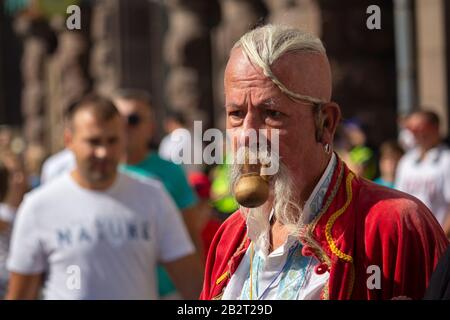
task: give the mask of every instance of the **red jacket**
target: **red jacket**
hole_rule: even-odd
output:
[[[410,195],[378,185],[354,175],[340,159],[324,200],[324,207],[307,229],[313,242],[307,238],[300,239],[331,274],[322,294],[322,299],[389,299],[399,296],[407,296],[414,299],[422,299],[430,277],[439,258],[449,243],[440,226],[432,214],[422,202]],[[246,222],[238,210],[220,228],[214,238],[208,255],[201,299],[220,299],[231,276],[236,270],[250,242],[246,234]],[[372,265],[378,266],[381,273],[381,289],[368,289],[367,281],[374,271],[368,267]]]

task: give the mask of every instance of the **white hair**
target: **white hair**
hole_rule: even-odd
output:
[[[285,26],[268,24],[248,32],[241,37],[232,48],[241,48],[251,62],[262,69],[265,75],[278,86],[281,91],[294,100],[305,100],[315,104],[320,104],[326,102],[320,99],[295,93],[288,89],[272,72],[271,67],[276,60],[286,53],[295,52],[304,52],[315,53],[325,55],[326,51],[320,39],[307,32],[294,28]]]
[[[259,207],[250,209],[242,207],[240,208],[247,221],[252,220],[253,224],[258,225],[258,229],[267,229],[269,226],[269,214],[273,207],[276,219],[289,230],[289,233],[296,236],[303,235],[304,228],[303,211],[301,207],[297,204],[299,202],[295,191],[295,187],[288,168],[280,161],[278,172],[270,178],[270,186],[272,193],[273,201],[269,201]],[[231,187],[233,192],[236,184],[242,176],[242,170],[244,166],[238,162],[234,162],[230,168],[229,174]],[[258,159],[259,163],[269,160],[265,154],[261,154],[250,148],[240,148],[238,151],[238,158],[246,155]]]

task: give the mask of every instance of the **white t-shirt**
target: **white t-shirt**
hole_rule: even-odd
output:
[[[395,184],[398,189],[414,196],[421,200],[430,210],[442,226],[450,208],[450,150],[444,145],[440,145],[428,151],[422,161],[419,161],[420,152],[416,149],[409,152],[400,160],[397,170],[396,182]]]
[[[10,271],[22,274],[46,273],[43,295],[45,299],[157,299],[156,266],[158,262],[171,262],[194,252],[194,248],[176,206],[165,192],[159,182],[147,178],[137,179],[120,173],[114,185],[104,192],[93,191],[81,188],[68,173],[48,184],[28,194],[18,212],[13,231],[8,267]]]
[[[13,224],[15,217],[16,209],[10,206],[0,202],[0,221],[5,222],[9,225],[5,230],[0,231],[0,300],[2,296],[3,292],[2,282],[6,284],[8,277],[8,273],[6,268],[6,264],[9,248],[10,239],[11,233],[11,225]]]
[[[66,148],[47,159],[42,166],[41,181],[42,184],[46,183],[55,178],[65,173],[70,171],[75,168],[76,164],[75,156],[72,151]]]

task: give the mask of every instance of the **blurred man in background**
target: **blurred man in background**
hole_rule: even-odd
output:
[[[11,273],[7,299],[37,299],[42,286],[44,299],[158,299],[156,272],[156,263],[163,263],[183,298],[194,299],[199,291],[201,272],[194,248],[176,207],[157,181],[148,179],[138,180],[117,172],[117,167],[123,154],[124,140],[123,120],[112,102],[101,97],[89,96],[73,106],[69,113],[69,123],[65,133],[66,146],[75,154],[76,166],[74,170],[59,177],[28,195],[20,208],[13,232],[8,268]]]
[[[24,195],[28,189],[28,185],[25,173],[17,157],[10,154],[2,154],[0,157],[0,300],[5,296],[9,275],[6,267],[6,263],[9,249],[11,230],[13,226],[17,209],[21,203]]]
[[[434,112],[428,111],[419,111],[412,114],[408,119],[408,128],[413,133],[416,144],[416,148],[408,152],[400,161],[395,184],[398,189],[419,198],[429,208],[443,228],[447,236],[450,237],[450,149],[443,143],[439,130],[439,117]]]
[[[200,233],[202,225],[200,219],[197,219],[197,213],[196,206],[198,202],[195,192],[189,184],[183,169],[181,166],[169,161],[163,159],[158,155],[157,151],[149,150],[149,146],[155,127],[150,95],[146,91],[131,89],[124,89],[116,93],[114,101],[121,115],[126,120],[126,149],[124,158],[124,163],[121,169],[126,173],[146,177],[150,177],[155,178],[161,181],[181,212],[190,235],[201,257],[202,249]],[[158,268],[158,276],[161,296],[167,298],[178,298],[174,287],[168,275],[162,268]]]
[[[395,184],[395,178],[398,164],[404,153],[404,152],[400,145],[395,141],[385,141],[380,147],[380,155],[379,166],[380,176],[373,181],[379,184],[390,188],[394,188]]]
[[[195,137],[190,130],[188,123],[184,115],[180,112],[174,111],[170,111],[167,115],[164,124],[164,128],[167,133],[168,134],[162,138],[158,151],[160,157],[171,162],[174,155],[182,158],[184,150],[188,150],[191,152],[191,156],[197,151],[194,147],[195,143],[193,139],[201,139],[195,142],[200,146],[202,146],[201,137]],[[201,164],[187,163],[183,163],[182,165],[188,177],[192,173],[197,173],[202,172],[203,168]]]
[[[44,184],[65,173],[70,171],[74,169],[76,165],[75,157],[72,151],[66,147],[62,150],[52,155],[45,160],[42,166],[41,172],[40,183]],[[68,119],[69,115],[66,111],[66,113],[63,120],[65,128],[68,124]],[[67,110],[70,111],[73,107],[73,105],[70,105]]]

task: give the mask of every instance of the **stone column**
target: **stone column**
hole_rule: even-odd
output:
[[[92,30],[91,73],[94,80],[95,91],[108,96],[113,95],[118,88],[133,88],[146,90],[151,93],[157,118],[161,118],[163,114],[164,65],[162,55],[162,47],[165,24],[163,13],[164,7],[161,2],[155,1],[129,0],[98,0],[93,3],[92,24]],[[158,121],[157,125],[160,130],[162,121]]]
[[[58,17],[53,18],[52,24],[58,36],[58,47],[56,51],[49,60],[47,81],[48,87],[48,94],[47,103],[49,107],[48,118],[50,138],[50,151],[53,153],[59,150],[63,147],[63,137],[64,114],[69,106],[90,91],[91,83],[88,73],[89,43],[89,7],[81,7],[82,23],[81,30],[67,30],[65,24],[65,20]]]
[[[164,46],[164,57],[169,69],[166,84],[166,96],[168,105],[174,109],[184,112],[189,120],[204,120],[204,129],[212,123],[212,115],[211,111],[213,103],[212,94],[212,79],[211,44],[210,31],[218,22],[220,9],[216,0],[201,1],[195,0],[168,0],[167,3],[169,27],[167,33]]]
[[[3,89],[1,90],[0,91],[0,124],[2,124],[6,122],[6,107],[4,94]],[[4,7],[0,5],[0,43],[4,43],[6,35],[4,33],[4,25],[5,18]],[[4,88],[3,78],[4,72],[3,67],[3,63],[4,59],[3,54],[4,54],[3,49],[5,47],[1,47],[3,48],[0,48],[0,88]]]
[[[119,49],[121,45],[119,27],[119,22],[120,0],[98,0],[93,3],[91,25],[91,37],[92,43],[91,54],[90,73],[93,79],[94,91],[104,95],[110,95],[118,88],[120,81],[120,51]]]
[[[441,128],[442,134],[447,134],[448,122],[447,106],[448,100],[447,92],[446,55],[444,1],[440,0],[417,0],[416,2],[417,57],[418,67],[418,88],[419,94],[418,98],[420,106],[426,109],[436,112],[440,117],[442,123]]]
[[[24,136],[27,144],[43,145],[47,145],[46,137],[47,138],[45,121],[46,101],[46,89],[45,85],[46,73],[46,64],[47,54],[53,50],[55,44],[52,32],[46,20],[35,16],[22,15],[17,17],[15,24],[15,31],[23,37],[23,52],[21,66],[23,83],[22,96],[22,108]]]

